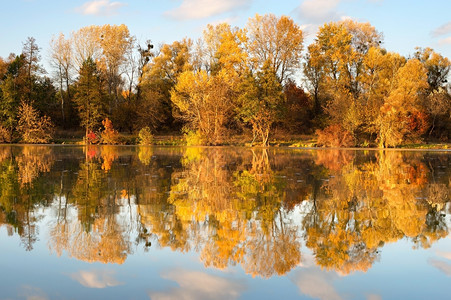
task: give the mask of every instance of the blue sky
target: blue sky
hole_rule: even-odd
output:
[[[257,14],[273,13],[277,15],[287,15],[294,19],[308,34],[306,44],[311,43],[318,27],[326,22],[350,18],[362,22],[369,22],[385,35],[383,47],[407,56],[413,53],[416,46],[433,48],[446,57],[451,58],[451,0],[294,0],[79,0],[1,0],[0,19],[0,57],[7,57],[11,52],[20,53],[23,43],[28,36],[35,37],[40,47],[44,66],[48,56],[48,46],[52,36],[61,32],[67,35],[87,25],[118,24],[126,24],[133,35],[143,42],[149,38],[156,44],[165,42],[169,43],[187,37],[195,38],[199,37],[206,24],[226,21],[235,26],[243,27],[249,18]]]

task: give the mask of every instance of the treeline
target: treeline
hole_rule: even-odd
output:
[[[239,134],[252,134],[252,142],[268,145],[270,135],[275,129],[290,134],[318,134],[318,145],[333,146],[369,146],[392,147],[408,142],[419,142],[425,139],[449,141],[451,129],[451,88],[447,80],[451,65],[449,60],[429,48],[416,48],[412,57],[406,58],[382,48],[382,34],[369,24],[349,20],[324,24],[319,30],[313,43],[306,47],[301,27],[288,17],[269,15],[251,17],[244,28],[233,27],[226,23],[206,26],[203,37],[195,41],[188,38],[154,48],[149,40],[142,46],[124,25],[91,26],[82,28],[67,37],[62,34],[54,37],[50,43],[49,59],[52,70],[48,73],[42,68],[40,49],[33,38],[28,38],[23,45],[22,53],[0,60],[0,141],[38,143],[51,141],[54,128],[65,130],[84,130],[87,142],[120,143],[117,131],[139,133],[148,142],[152,134],[183,132],[188,144],[217,145],[227,143],[230,137]]]

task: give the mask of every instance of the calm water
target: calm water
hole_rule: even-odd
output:
[[[429,152],[249,149],[245,148],[214,148],[92,147],[0,146],[0,299],[333,299],[449,299],[451,292],[451,187],[451,152]]]

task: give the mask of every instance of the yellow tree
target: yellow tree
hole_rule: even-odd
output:
[[[338,124],[348,131],[355,135],[361,131],[364,120],[362,113],[363,104],[361,100],[363,92],[361,78],[363,71],[364,59],[370,49],[379,47],[382,37],[369,23],[360,23],[348,20],[340,22],[324,24],[319,30],[315,42],[309,48],[306,65],[305,74],[312,88],[316,102],[317,112],[320,102],[317,96],[322,95],[325,111],[330,118],[332,124]]]
[[[250,18],[246,27],[248,35],[247,47],[250,56],[255,64],[257,69],[261,69],[268,60],[272,67],[276,72],[278,76],[279,82],[283,83],[300,68],[301,54],[303,47],[303,41],[304,37],[301,28],[290,18],[286,16],[278,17],[272,14],[268,14],[261,16],[257,14],[254,18]]]
[[[81,68],[87,59],[91,59],[96,63],[100,58],[102,50],[99,44],[99,40],[101,35],[99,26],[91,25],[93,26],[89,26],[81,28],[75,32],[72,33],[70,38],[73,49],[73,60],[75,65],[77,69]]]
[[[108,89],[108,93],[115,101],[116,106],[117,104],[120,93],[119,89],[122,82],[121,76],[123,73],[126,60],[126,55],[133,47],[135,39],[130,33],[127,26],[123,24],[121,25],[111,25],[107,24],[98,28],[98,35],[97,37],[99,45],[102,50],[100,69],[105,73]]]
[[[451,70],[451,61],[447,57],[443,57],[441,54],[437,53],[431,48],[428,47],[424,49],[420,48],[416,48],[415,57],[422,62],[424,66],[427,70],[428,82],[430,91],[438,91],[446,85],[449,73]]]
[[[224,123],[225,124],[233,110],[230,94],[231,89],[227,79],[228,75],[223,71],[214,76],[209,76],[206,71],[202,71],[194,73],[189,71],[181,74],[178,83],[171,92],[171,100],[180,112],[180,118],[186,122],[189,130],[193,130],[200,139],[197,143],[206,144],[219,144],[223,142],[225,131]]]
[[[209,24],[203,34],[204,39],[206,46],[205,53],[206,51],[209,61],[209,71],[214,74],[219,72],[221,70],[225,69],[231,77],[243,74],[248,64],[248,55],[245,50],[245,44],[247,40],[246,34],[244,30],[237,28],[232,28],[228,23],[222,23],[215,26]]]
[[[406,61],[403,57],[396,53],[388,52],[382,49],[375,47],[371,47],[368,51],[363,60],[363,70],[360,77],[362,93],[361,98],[362,105],[361,108],[361,112],[363,116],[364,128],[365,132],[373,136],[378,134],[378,122],[377,122],[381,107],[384,103],[384,99],[388,97],[390,93],[394,88],[395,82],[395,77],[399,69],[404,65]]]
[[[421,99],[425,91],[428,87],[426,70],[419,60],[415,59],[410,59],[398,72],[396,75],[394,88],[385,100],[383,105],[380,110],[380,115],[378,119],[378,126],[379,128],[378,139],[380,147],[396,146],[405,141],[407,137],[412,136],[416,133],[423,133],[427,127],[424,113],[421,106]]]
[[[225,23],[214,26],[210,24],[204,32],[205,50],[209,60],[206,70],[188,70],[181,74],[177,83],[171,92],[171,100],[177,109],[178,117],[186,122],[188,129],[194,132],[198,139],[192,143],[219,144],[223,142],[227,131],[225,124],[231,122],[241,76],[246,68],[247,56],[244,50],[243,42],[245,38],[244,32]]]

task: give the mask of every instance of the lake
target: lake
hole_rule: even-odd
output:
[[[2,145],[0,151],[0,299],[333,299],[449,299],[451,292],[451,187],[451,152],[430,151],[314,150],[286,149],[217,148],[80,146],[17,146]]]

